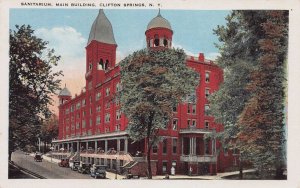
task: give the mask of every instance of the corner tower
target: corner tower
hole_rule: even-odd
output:
[[[147,29],[145,33],[146,36],[147,48],[171,48],[172,46],[172,37],[173,33],[171,25],[168,20],[161,16],[160,11],[159,9],[158,15],[150,21],[147,27]]]
[[[86,79],[87,85],[86,89],[90,89],[99,83],[103,81],[105,73],[109,71],[114,68],[116,59],[116,51],[117,45],[114,36],[112,25],[104,13],[103,9],[100,9],[98,15],[92,25],[90,32],[89,37],[86,48]]]

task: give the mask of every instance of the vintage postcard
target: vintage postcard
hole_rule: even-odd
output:
[[[64,186],[71,187],[94,186],[133,187],[172,186],[176,187],[189,186],[227,187],[234,185],[245,187],[300,187],[297,161],[299,153],[297,130],[299,131],[298,105],[299,55],[299,1],[255,1],[247,2],[218,0],[213,2],[176,0],[172,3],[158,0],[148,1],[87,1],[67,0],[63,1],[0,1],[1,10],[1,47],[2,72],[1,116],[3,123],[0,132],[3,149],[1,153],[1,187]]]

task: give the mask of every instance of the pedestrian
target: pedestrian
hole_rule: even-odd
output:
[[[189,171],[190,177],[192,175],[193,169],[190,165]]]

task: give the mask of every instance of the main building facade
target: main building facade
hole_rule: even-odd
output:
[[[106,165],[111,171],[134,173],[141,175],[146,175],[146,144],[144,140],[137,142],[132,141],[126,131],[128,121],[121,111],[119,100],[114,98],[115,94],[122,91],[120,76],[120,67],[116,63],[116,54],[117,44],[115,40],[111,23],[101,9],[91,28],[86,50],[86,72],[85,77],[86,85],[79,95],[72,96],[66,87],[59,93],[59,134],[58,139],[53,141],[55,148],[54,155],[58,157],[68,157],[90,163]],[[152,148],[151,155],[153,174],[177,173],[194,175],[209,174],[214,174],[219,171],[227,170],[237,165],[237,160],[235,154],[224,152],[219,142],[214,139],[205,139],[205,134],[222,131],[222,125],[215,123],[213,117],[209,115],[209,104],[206,98],[218,88],[223,79],[223,71],[211,61],[205,59],[203,52],[197,57],[186,56],[186,65],[197,71],[200,75],[200,83],[195,91],[196,101],[192,103],[188,102],[180,104],[173,109],[174,115],[168,126],[164,129],[160,130],[159,134],[165,138],[162,142]],[[150,21],[145,32],[147,48],[153,49],[172,48],[173,31],[170,23],[159,14]]]

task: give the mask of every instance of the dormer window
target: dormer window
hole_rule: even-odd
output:
[[[155,35],[154,38],[155,38],[154,41],[154,47],[158,47],[159,45],[159,39],[158,35]]]

